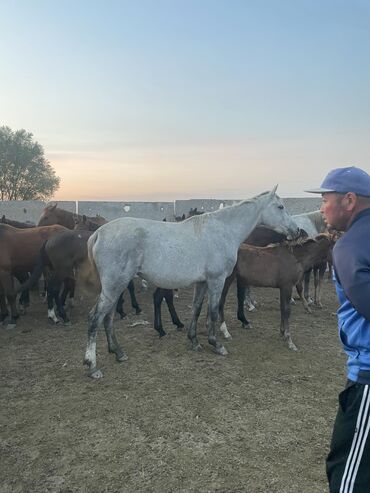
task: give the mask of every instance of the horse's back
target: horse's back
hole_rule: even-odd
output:
[[[31,270],[37,258],[37,256],[43,244],[53,235],[57,234],[66,230],[65,227],[58,225],[21,229],[6,225],[0,225],[0,249],[2,252],[2,258],[10,258],[11,267]]]
[[[286,245],[269,246],[263,247],[244,244],[239,247],[238,255],[237,270],[247,283],[254,286],[267,287],[279,287],[284,284],[294,283],[296,279],[300,276],[301,270],[294,255]]]

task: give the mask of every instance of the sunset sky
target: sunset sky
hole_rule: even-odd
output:
[[[233,0],[37,1],[2,0],[0,19],[0,125],[8,125],[14,130],[25,127],[44,148],[46,156],[61,178],[61,186],[54,198],[61,200],[171,200],[185,198],[245,198],[269,189],[278,183],[280,196],[308,196],[303,190],[320,184],[325,174],[333,167],[356,165],[370,172],[370,2],[366,0],[265,0]]]

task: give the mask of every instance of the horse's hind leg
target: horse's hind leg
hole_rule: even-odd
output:
[[[65,308],[61,298],[60,291],[62,286],[62,282],[61,281],[57,282],[56,282],[55,286],[54,295],[58,315],[62,318],[64,324],[70,324],[70,321],[65,310]]]
[[[174,297],[174,293],[172,289],[163,289],[163,294],[166,301],[167,305],[171,318],[173,324],[177,326],[177,330],[181,330],[184,326],[184,325],[180,320],[175,309],[173,301]]]
[[[228,355],[227,351],[221,343],[217,341],[216,334],[216,324],[218,320],[219,310],[219,305],[225,279],[209,282],[208,283],[208,312],[207,319],[208,341],[214,348],[216,352],[221,355]]]
[[[16,305],[16,296],[14,293],[14,281],[13,277],[9,272],[5,271],[0,271],[0,283],[2,286],[4,297],[6,297],[10,308],[10,318],[7,327],[8,329],[12,329],[16,327],[16,321],[19,317]]]
[[[19,298],[19,304],[21,312],[22,315],[26,313],[26,308],[28,308],[30,304],[30,301],[29,290],[26,290],[21,292],[21,294]],[[29,279],[29,274],[27,273],[19,273],[21,274],[17,274],[16,278],[21,284],[25,282]]]
[[[132,308],[134,308],[136,312],[136,315],[140,314],[142,310],[141,309],[137,301],[135,294],[135,289],[133,280],[131,279],[127,287],[128,290],[130,295],[131,303]]]
[[[310,279],[312,270],[312,268],[311,268],[304,272],[304,297],[307,301],[308,304],[312,304],[313,302],[312,298],[310,297],[309,290]]]
[[[309,306],[307,301],[303,293],[303,289],[302,280],[300,280],[296,285],[296,289],[299,297],[302,302],[303,305],[306,312],[308,313],[312,313],[312,311]]]
[[[238,303],[237,316],[238,320],[242,322],[242,327],[246,329],[251,327],[251,326],[250,322],[246,319],[244,311],[244,304],[246,293],[247,288],[243,283],[240,277],[238,275],[237,278],[237,299]]]
[[[115,353],[117,361],[121,362],[127,359],[127,355],[123,351],[119,345],[118,341],[116,337],[113,322],[114,318],[115,308],[113,308],[104,318],[104,325],[106,333],[107,340],[108,346],[108,351],[111,353]]]
[[[196,330],[197,332],[197,323],[201,310],[203,302],[207,287],[207,284],[204,282],[199,282],[195,284],[193,300],[192,311],[192,319],[190,323],[187,335],[191,342],[191,349],[198,351],[202,349],[202,348],[197,339]]]
[[[96,367],[96,336],[98,327],[102,325],[105,317],[112,309],[116,303],[116,299],[113,300],[109,298],[102,292],[99,297],[96,303],[89,314],[88,321],[88,340],[84,360],[84,364],[88,365],[89,369],[88,375],[93,378],[101,378],[103,375],[101,371]]]
[[[224,336],[225,340],[231,340],[232,337],[228,330],[225,320],[224,311],[224,307],[229,289],[236,275],[236,271],[235,267],[232,273],[225,281],[219,302],[218,311],[219,309],[219,321],[221,322],[220,329]]]
[[[67,277],[64,281],[64,285],[61,297],[61,302],[63,306],[65,306],[67,297],[68,295],[68,305],[71,310],[74,306],[74,302],[75,288],[76,282],[75,278],[71,277]]]

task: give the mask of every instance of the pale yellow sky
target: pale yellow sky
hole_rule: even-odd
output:
[[[61,187],[53,198],[57,200],[111,200],[134,201],[168,201],[191,198],[221,198],[242,199],[272,188],[275,184],[279,184],[279,194],[284,197],[295,196],[307,196],[303,189],[319,185],[327,172],[334,167],[368,162],[367,149],[354,141],[331,142],[326,139],[305,140],[263,139],[250,139],[247,143],[231,142],[203,146],[139,148],[119,149],[101,152],[68,152],[56,151],[47,153],[47,157],[61,178]],[[359,158],[355,163],[351,158],[354,154]]]

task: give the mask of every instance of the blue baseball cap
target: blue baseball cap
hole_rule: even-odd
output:
[[[322,183],[321,187],[316,189],[306,190],[304,191],[311,193],[331,193],[329,192],[344,193],[351,192],[361,196],[370,197],[370,175],[366,172],[359,168],[352,166],[353,167],[336,168],[329,172]]]

